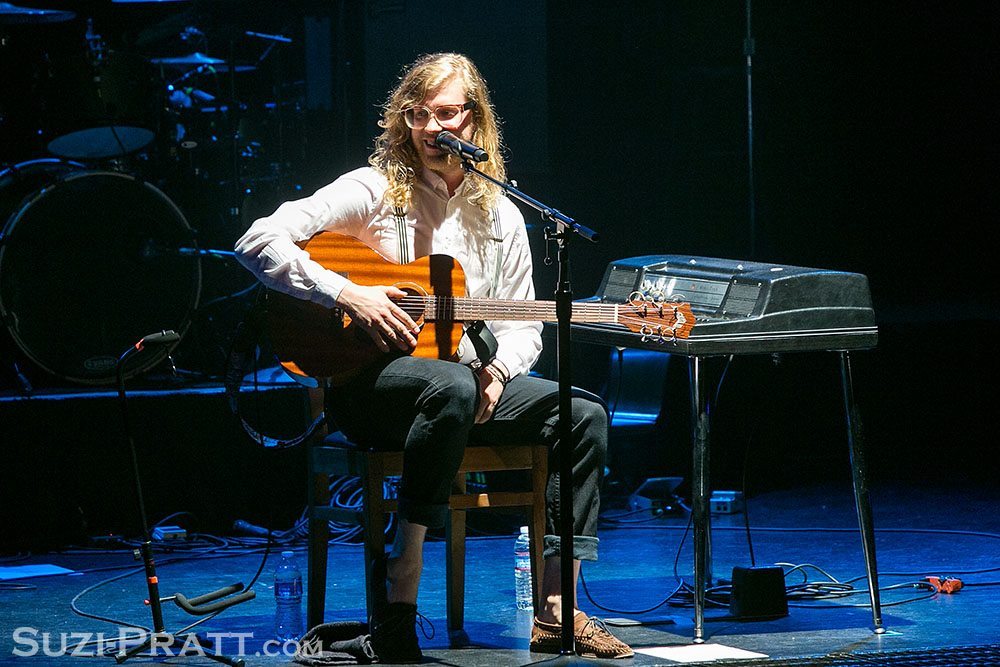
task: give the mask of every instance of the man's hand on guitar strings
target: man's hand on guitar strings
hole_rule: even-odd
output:
[[[408,296],[405,292],[393,286],[364,286],[350,283],[342,289],[337,302],[350,313],[352,317],[369,335],[381,352],[389,352],[392,347],[409,352],[417,346],[416,334],[420,328],[405,311],[392,300]]]

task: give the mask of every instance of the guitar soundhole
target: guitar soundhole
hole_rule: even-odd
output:
[[[407,296],[399,300],[398,304],[410,317],[413,321],[419,325],[423,324],[425,308],[425,303],[423,298],[427,294],[415,286],[407,285],[397,285],[398,288],[405,292]]]

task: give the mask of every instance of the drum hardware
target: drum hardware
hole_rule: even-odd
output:
[[[150,58],[149,62],[159,70],[164,99],[160,125],[166,130],[160,134],[160,174],[165,177],[164,182],[173,184],[185,207],[214,216],[218,212],[226,227],[243,227],[242,211],[248,197],[260,184],[280,181],[285,162],[281,142],[286,133],[283,125],[291,121],[284,114],[300,111],[301,102],[291,99],[246,102],[238,98],[235,75],[254,74],[276,46],[292,43],[291,37],[233,31],[234,39],[256,38],[264,42],[253,65],[232,61],[234,49],[230,43],[229,60],[213,56],[204,32],[196,26],[179,24],[179,40],[193,49],[180,55],[162,53]],[[187,195],[202,192],[207,188],[225,188],[213,191],[214,195],[186,202]],[[214,202],[212,212],[204,211],[204,204]],[[277,145],[271,146],[272,137],[276,137]],[[288,95],[283,89],[278,95]]]
[[[235,252],[226,250],[214,249],[206,249],[194,247],[172,246],[167,246],[153,239],[149,239],[141,251],[144,258],[154,258],[166,256],[187,257],[201,257],[219,260],[227,261],[235,259]]]
[[[20,386],[23,395],[29,395],[33,393],[34,389],[32,384],[21,368],[18,362],[15,360],[10,362],[12,370]]]
[[[279,186],[286,163],[281,158],[279,123],[295,123],[293,101],[263,102],[267,98],[236,95],[235,75],[254,75],[273,46],[288,42],[269,39],[246,64],[212,57],[202,32],[192,26],[181,35],[191,53],[150,59],[111,48],[118,43],[102,23],[81,20],[57,29],[68,34],[42,74],[43,90],[31,90],[24,98],[39,101],[40,112],[29,111],[18,117],[59,121],[40,128],[37,146],[27,153],[8,153],[9,169],[0,164],[0,338],[9,341],[26,379],[42,375],[87,384],[108,383],[107,353],[91,351],[93,342],[133,323],[124,315],[137,306],[141,320],[146,309],[163,310],[174,322],[166,322],[183,334],[198,326],[202,259],[233,263],[233,253],[223,249],[233,229],[245,226],[241,217],[248,198],[261,187],[267,193]],[[66,301],[65,321],[79,330],[79,346],[47,333],[40,321],[42,308],[21,299],[30,270],[24,255],[43,257],[53,249],[69,269],[83,263],[81,279],[52,280],[36,291],[53,311]],[[177,203],[187,195],[199,198],[189,206],[196,220],[211,220],[210,248],[198,248]],[[150,298],[112,297],[133,275],[124,276],[127,265],[151,293]],[[126,238],[116,241],[83,232],[94,229],[108,208],[112,226]],[[47,23],[76,18],[72,12],[58,12],[16,22]],[[212,285],[229,302],[242,294],[234,286]],[[169,276],[162,285],[145,280],[162,268]],[[30,160],[46,148],[61,159]],[[101,251],[100,246],[117,243],[117,258]],[[76,282],[89,283],[89,295],[74,291]],[[130,0],[140,6],[159,4],[159,0]],[[151,230],[141,229],[147,215],[155,219]],[[133,175],[139,167],[152,181],[147,182]],[[0,33],[10,23],[0,10]],[[186,179],[193,172],[201,172],[197,183]],[[42,248],[42,238],[52,241],[54,248]],[[148,369],[129,367],[129,376]],[[131,222],[124,209],[135,209]],[[69,212],[83,218],[78,225]],[[178,225],[184,230],[163,231]],[[57,112],[75,112],[59,118]]]
[[[182,42],[187,43],[198,44],[202,48],[207,48],[207,37],[204,32],[199,29],[195,26],[186,26],[181,32],[179,36]]]
[[[0,219],[4,241],[0,248],[0,336],[13,342],[16,353],[50,376],[76,383],[95,385],[112,383],[116,352],[144,331],[167,325],[183,334],[187,330],[201,294],[201,256],[149,256],[143,249],[153,243],[179,247],[191,246],[194,234],[179,208],[162,192],[149,183],[128,174],[87,169],[78,163],[48,159],[25,162],[0,173]],[[131,363],[125,368],[128,377],[143,372],[162,361],[171,350],[167,348]]]
[[[262,33],[253,31],[245,31],[243,35],[254,37],[268,41],[287,44],[293,43],[292,39],[283,35]]]
[[[102,35],[96,31],[93,19],[87,18],[83,40],[86,48],[85,57],[65,57],[53,64],[53,81],[47,92],[48,119],[53,123],[56,135],[46,146],[50,153],[62,158],[91,161],[124,156],[138,152],[151,144],[155,138],[157,98],[160,94],[155,83],[155,72],[146,59],[132,53],[110,49]]]
[[[167,88],[168,94],[168,103],[173,107],[180,109],[191,109],[198,105],[206,104],[214,102],[216,98],[211,94],[199,89],[192,87],[182,87],[178,88],[175,84],[168,84]]]
[[[107,48],[102,36],[94,32],[93,18],[88,18],[86,24],[87,26],[85,36],[88,52],[92,66],[97,67],[103,63],[107,55]]]
[[[25,8],[6,2],[0,2],[0,89],[0,154],[8,160],[15,163],[44,153],[46,140],[42,125],[46,111],[41,94],[48,84],[52,71],[52,56],[57,57],[67,49],[71,32],[79,28],[73,20],[77,13],[58,9]],[[56,6],[68,3],[54,2]]]
[[[221,65],[225,63],[225,60],[212,57],[197,51],[190,54],[180,56],[151,58],[150,62],[154,64],[171,67],[195,67],[207,65]]]
[[[247,151],[240,128],[240,115],[247,110],[247,106],[237,100],[231,75],[255,72],[255,65],[233,64],[198,50],[184,55],[155,57],[149,60],[161,70],[161,78],[168,81],[165,86],[169,119],[167,123],[171,130],[169,155],[176,159],[181,157],[186,171],[202,180],[208,179],[220,183],[234,183],[234,192],[240,175],[239,162]],[[182,42],[208,44],[203,32],[194,26],[186,26],[180,35]],[[179,76],[167,77],[167,72],[180,70]],[[229,75],[228,82],[217,79],[219,74]],[[257,151],[254,147],[248,147],[253,154]]]
[[[240,74],[253,72],[257,70],[257,66],[242,64],[230,65],[226,63],[218,65],[209,66],[205,69],[208,69],[218,73],[227,73],[231,71]]]

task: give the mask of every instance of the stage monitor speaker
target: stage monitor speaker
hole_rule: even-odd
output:
[[[732,593],[730,603],[730,615],[739,620],[768,620],[780,618],[788,615],[788,610],[784,574],[780,567],[754,567],[748,568],[736,566],[732,572]]]

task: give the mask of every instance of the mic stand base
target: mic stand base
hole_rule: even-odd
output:
[[[163,649],[166,657],[195,656],[201,657],[234,667],[245,667],[245,661],[240,658],[234,659],[223,655],[210,652],[212,647],[211,642],[204,642],[196,633],[188,633],[176,637],[165,632],[152,634],[140,644],[125,651],[120,652],[115,655],[116,664],[121,664],[145,650],[150,649],[153,645],[155,639],[155,649]],[[176,648],[180,652],[172,652]],[[157,657],[154,652],[151,657]]]
[[[121,664],[147,649],[157,649],[189,649],[196,654],[217,662],[235,667],[245,667],[245,661],[207,652],[202,649],[209,648],[195,633],[186,633],[176,637],[165,631],[159,588],[159,583],[152,552],[152,544],[144,500],[136,448],[132,433],[125,386],[124,367],[128,358],[142,349],[142,341],[136,345],[129,348],[119,357],[116,367],[118,390],[124,434],[130,450],[138,509],[144,540],[140,548],[135,551],[135,556],[143,561],[144,571],[153,630],[145,640],[130,649],[120,651],[114,655],[117,664]],[[174,657],[169,651],[165,651],[167,657]]]
[[[234,667],[245,667],[245,661],[209,652],[205,649],[212,649],[211,641],[207,643],[194,633],[187,633],[177,636],[166,632],[163,620],[162,605],[159,595],[158,579],[152,554],[152,544],[148,537],[137,551],[135,555],[142,557],[149,596],[148,602],[153,620],[154,631],[148,635],[146,639],[139,644],[126,650],[122,650],[115,654],[116,663],[121,664],[145,650],[153,648],[155,658],[155,649],[163,649],[167,658],[183,655],[198,655]],[[171,649],[189,649],[178,653],[173,653]]]
[[[571,665],[587,665],[591,667],[595,664],[594,660],[581,657],[574,653],[572,654],[561,654],[555,657],[541,661],[529,663],[533,667],[563,667]]]

